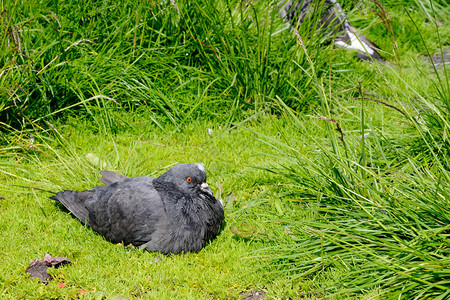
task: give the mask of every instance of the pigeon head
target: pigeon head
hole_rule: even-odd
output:
[[[200,163],[196,164],[180,164],[173,167],[163,174],[156,179],[159,183],[172,183],[178,187],[182,191],[191,194],[200,192],[201,193],[208,194],[209,196],[213,196],[213,194],[206,182],[206,174],[205,169],[203,164]]]

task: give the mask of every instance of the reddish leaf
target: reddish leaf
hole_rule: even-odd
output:
[[[30,278],[38,278],[41,282],[46,283],[53,279],[47,272],[48,268],[53,266],[56,268],[63,264],[71,263],[70,260],[64,257],[53,257],[46,253],[44,260],[38,259],[33,259],[29,266],[26,270],[27,273],[30,273]]]

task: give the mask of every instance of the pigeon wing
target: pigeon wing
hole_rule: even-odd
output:
[[[135,177],[133,178],[127,178],[105,186],[96,188],[92,196],[86,200],[86,207],[89,212],[89,224],[94,230],[113,242],[122,242],[139,246],[153,239],[154,231],[164,231],[168,225],[167,215],[165,211],[164,205],[158,193],[153,186],[153,178],[149,177]]]
[[[111,171],[103,170],[105,171],[100,171],[100,173],[102,176],[99,180],[106,185],[109,185],[116,182],[124,179],[129,177],[127,177],[119,174],[112,171]]]

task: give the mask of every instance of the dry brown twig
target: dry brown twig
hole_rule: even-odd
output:
[[[318,116],[313,116],[309,115],[310,117],[321,120],[325,120],[334,123],[336,126],[336,132],[337,130],[340,134],[340,137],[339,137],[345,148],[346,146],[346,144],[344,140],[344,134],[342,130],[342,129],[337,121],[331,118],[323,116],[317,117]]]

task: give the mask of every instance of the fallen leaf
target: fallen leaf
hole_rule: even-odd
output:
[[[236,199],[236,197],[233,192],[234,191],[230,191],[230,193],[224,197],[224,199],[225,205],[227,209],[231,209],[233,208],[233,204]]]
[[[58,267],[59,266],[62,264],[64,264],[71,263],[71,262],[68,258],[62,257],[52,257],[48,254],[47,253],[44,257],[44,262],[51,265],[52,266]]]
[[[248,239],[252,237],[255,232],[256,234],[256,228],[253,226],[247,223],[243,223],[239,228],[235,226],[231,227],[230,230],[231,232],[240,237]]]
[[[94,153],[87,153],[86,155],[86,159],[94,166],[100,169],[106,169],[108,168],[108,164],[107,161],[105,161],[99,158],[99,156]]]
[[[47,269],[52,266],[56,268],[63,264],[71,263],[69,259],[64,257],[53,257],[49,254],[45,254],[44,260],[38,259],[33,259],[25,272],[30,273],[30,278],[38,278],[41,282],[46,283],[53,279],[47,272]]]
[[[260,290],[256,290],[258,291],[243,292],[240,293],[241,296],[245,296],[240,300],[262,300],[267,299],[264,291]]]
[[[30,273],[30,278],[38,278],[41,282],[46,283],[52,279],[52,278],[47,272],[48,267],[46,263],[43,261],[39,259],[33,259],[30,264],[28,268],[26,270],[27,273]]]

